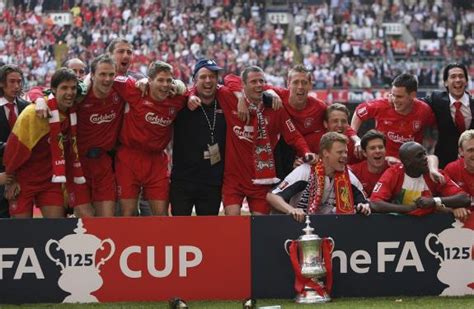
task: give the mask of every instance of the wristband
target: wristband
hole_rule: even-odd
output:
[[[443,203],[440,197],[433,197],[433,199],[435,203],[436,206],[439,207],[445,208],[446,207]]]

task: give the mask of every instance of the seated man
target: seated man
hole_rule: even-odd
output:
[[[460,137],[458,143],[458,149],[460,157],[459,159],[455,161],[448,164],[444,169],[446,174],[467,193],[471,196],[471,211],[474,206],[474,135],[474,130],[471,129],[463,132]]]
[[[347,137],[337,132],[328,132],[321,137],[319,150],[320,159],[315,165],[302,164],[290,173],[272,192],[267,194],[267,200],[275,210],[292,215],[298,222],[303,222],[306,212],[310,214],[327,214],[331,213],[344,214],[351,214],[357,211],[366,215],[370,215],[370,208],[364,195],[362,185],[354,175],[346,167],[348,154],[347,145]]]
[[[371,195],[372,210],[376,212],[387,213],[392,212],[401,213],[405,213],[413,215],[424,215],[435,211],[446,212],[453,212],[456,218],[461,219],[467,218],[465,210],[461,209],[470,205],[470,201],[466,193],[453,182],[448,176],[444,175],[446,180],[444,184],[436,183],[431,180],[429,174],[427,157],[425,148],[417,142],[407,142],[400,147],[399,156],[402,163],[391,167],[383,174],[379,181],[375,186]]]

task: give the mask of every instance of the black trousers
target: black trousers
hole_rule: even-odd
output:
[[[218,215],[221,202],[222,186],[211,186],[207,184],[201,184],[185,181],[171,181],[170,188],[170,195],[171,211],[173,216],[190,216],[192,213],[193,206],[195,206],[197,216],[203,216]]]
[[[0,218],[10,218],[9,211],[9,205],[8,200],[4,198],[4,192],[5,186],[0,186]]]

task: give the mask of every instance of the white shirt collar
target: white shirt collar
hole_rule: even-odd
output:
[[[6,97],[1,97],[0,100],[0,106],[4,106],[9,103],[10,103],[9,101],[4,98]],[[14,102],[13,102],[14,104],[16,103]]]
[[[450,104],[451,107],[455,102],[460,101],[464,106],[469,107],[470,102],[469,97],[469,95],[465,92],[463,96],[462,96],[460,100],[456,100],[451,94],[449,94]]]

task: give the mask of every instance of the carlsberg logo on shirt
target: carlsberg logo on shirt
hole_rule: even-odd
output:
[[[164,127],[168,126],[172,123],[172,119],[161,117],[152,112],[150,112],[145,115],[145,120],[150,123],[152,124],[159,125]]]
[[[90,122],[96,124],[100,124],[110,122],[114,120],[116,116],[116,114],[113,110],[110,114],[92,114],[90,117]]]

